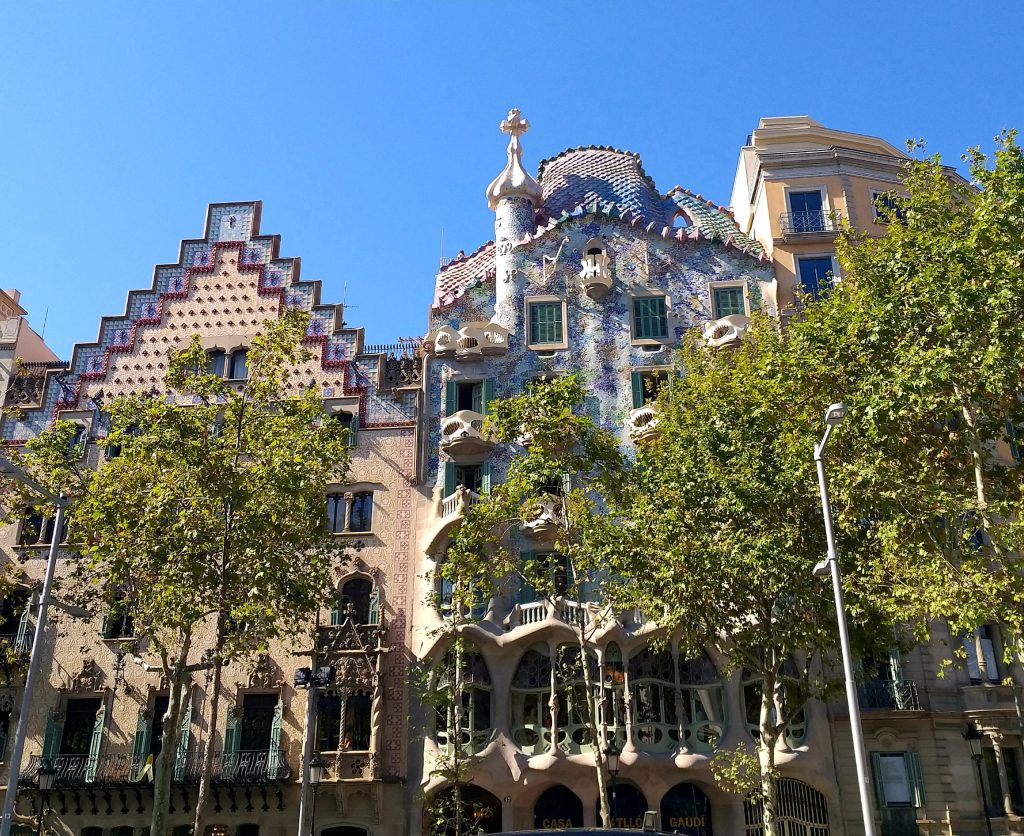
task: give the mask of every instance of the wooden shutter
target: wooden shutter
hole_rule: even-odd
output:
[[[872,752],[871,756],[873,784],[876,797],[876,804],[880,813],[885,809],[886,804],[883,781],[882,782],[881,754],[877,752]]]
[[[342,618],[340,596],[340,592],[336,591],[335,594],[334,604],[330,612],[330,626],[339,626],[342,622]]]
[[[283,702],[280,698],[275,708],[271,730],[267,764],[267,770],[266,777],[271,780],[277,779],[282,765],[281,742],[281,735],[283,712]]]
[[[238,756],[240,741],[240,728],[236,710],[237,706],[228,710],[224,734],[223,761],[223,777],[228,780],[233,779],[238,762]]]
[[[56,757],[59,753],[63,733],[64,723],[57,721],[53,707],[48,712],[42,754],[44,759],[51,759]]]
[[[133,746],[133,753],[131,767],[131,781],[139,781],[148,756],[151,742],[152,725],[149,713],[143,706],[139,708]]]
[[[457,384],[455,380],[448,380],[445,387],[445,415],[450,416],[456,412],[457,400]]]
[[[564,472],[561,477],[563,496],[568,495],[572,488],[572,481],[571,476],[568,472]]]
[[[906,767],[911,787],[912,801],[914,807],[919,808],[923,807],[925,803],[925,797],[923,777],[918,753],[909,750],[905,755]]]
[[[184,702],[179,737],[175,754],[174,778],[177,782],[184,780],[186,771],[189,747],[190,747],[192,711],[192,700],[190,691],[186,691],[183,696]]]
[[[488,461],[484,461],[481,466],[481,494],[486,495],[490,494],[491,490],[491,463]]]
[[[537,598],[536,591],[525,580],[521,579],[517,596],[519,604],[526,604],[534,602]],[[534,552],[521,552],[521,561],[524,565],[524,570],[535,558]]]
[[[496,393],[495,380],[492,378],[486,378],[482,384],[482,397],[483,407],[482,411],[485,415],[490,413],[490,403],[496,399]]]
[[[631,374],[631,381],[633,408],[638,409],[644,405],[644,382],[642,373],[634,370]]]
[[[454,462],[450,461],[442,462],[444,489],[443,497],[451,496],[455,491],[456,485],[456,467]]]
[[[21,653],[28,653],[31,649],[28,638],[29,618],[32,607],[31,604],[35,597],[34,595],[25,601],[25,607],[20,617],[18,625],[15,643],[15,651]]]
[[[368,619],[367,624],[372,625],[376,625],[380,624],[381,594],[380,588],[375,586],[369,598]]]
[[[90,783],[95,781],[99,764],[99,758],[102,741],[106,715],[106,705],[102,704],[97,712],[92,733],[85,775],[85,780]]]

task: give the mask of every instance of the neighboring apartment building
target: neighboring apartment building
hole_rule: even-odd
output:
[[[405,346],[364,346],[362,329],[347,327],[342,306],[320,302],[320,282],[300,280],[298,259],[279,256],[279,237],[259,233],[260,203],[211,205],[202,239],[182,241],[177,263],[156,266],[151,288],[129,292],[124,314],[103,318],[96,342],[77,344],[68,364],[28,363],[9,394],[0,432],[6,445],[19,444],[60,418],[81,424],[81,454],[88,467],[102,463],[106,420],[97,402],[122,394],[162,389],[167,350],[198,333],[228,387],[246,378],[246,348],[264,321],[278,317],[285,306],[299,306],[312,314],[306,337],[314,359],[293,370],[293,386],[321,388],[329,415],[354,429],[350,483],[332,486],[325,498],[327,523],[339,538],[364,544],[349,564],[336,566],[337,605],[318,614],[317,663],[336,667],[337,682],[318,699],[315,745],[328,765],[316,802],[317,832],[345,836],[403,832],[405,818],[403,780],[406,773],[406,655],[413,535],[417,523],[414,489],[421,358]],[[135,642],[130,618],[78,620],[52,609],[43,652],[44,683],[34,696],[22,773],[21,821],[51,833],[93,836],[148,832],[152,794],[145,758],[159,751],[167,692],[165,682],[132,661],[132,653],[147,657],[147,647]],[[249,663],[232,662],[225,672],[218,740],[207,737],[210,681],[204,671],[194,674],[174,779],[171,821],[176,833],[186,832],[196,798],[200,758],[206,747],[215,747],[216,776],[209,816],[211,834],[296,834],[307,692],[293,687],[295,669],[309,664],[312,647],[280,644]],[[30,643],[32,616],[15,617],[42,578],[52,522],[31,511],[3,532],[2,555],[21,582],[5,603],[5,627],[17,655]],[[20,706],[23,665],[9,665],[0,692],[0,738],[6,752]],[[67,543],[58,573],[67,574],[74,560],[74,543]],[[55,769],[40,788],[40,757],[45,755]],[[213,643],[195,642],[197,658]]]
[[[864,736],[872,761],[872,777],[882,834],[930,833],[981,834],[985,827],[982,802],[985,798],[995,833],[1024,833],[1024,760],[1020,665],[1005,666],[998,626],[982,625],[974,636],[952,636],[944,624],[936,624],[936,642],[902,655],[895,644],[879,678],[861,686]],[[884,235],[886,226],[877,208],[891,194],[902,194],[901,171],[909,157],[882,139],[827,128],[807,116],[762,118],[741,151],[731,202],[740,229],[758,239],[772,259],[776,283],[764,295],[784,318],[794,309],[797,289],[814,297],[842,275],[835,257],[835,239],[843,223],[871,235]],[[860,816],[847,710],[841,701],[829,706],[842,806],[835,813],[855,833]],[[982,788],[963,731],[968,722],[982,731]],[[939,670],[962,648],[968,664]],[[967,187],[966,181],[950,166],[947,175]],[[1007,465],[1014,461],[1004,443],[999,444]]]
[[[31,384],[29,379],[42,369],[61,366],[61,362],[45,343],[42,337],[33,330],[26,319],[27,312],[20,305],[20,293],[17,289],[0,290],[0,405],[9,402],[15,405],[23,398],[30,400],[32,394],[22,389]]]

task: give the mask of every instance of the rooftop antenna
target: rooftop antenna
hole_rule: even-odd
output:
[[[40,339],[45,339],[45,334],[48,317],[48,305],[44,311],[44,315],[43,322],[41,328]]]

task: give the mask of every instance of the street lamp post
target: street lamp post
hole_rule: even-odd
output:
[[[612,826],[615,826],[616,812],[616,781],[620,766],[620,750],[614,736],[605,749],[605,755],[608,771],[611,778],[611,793],[610,814]]]
[[[827,409],[825,417],[826,429],[821,442],[814,447],[814,458],[818,477],[827,544],[827,558],[814,566],[814,575],[820,577],[831,574],[839,632],[854,755],[865,836],[874,836],[874,823],[870,788],[853,663],[835,542],[831,509],[823,456],[828,441],[833,431],[846,417],[847,411],[846,405],[841,402],[833,404]]]
[[[0,458],[0,474],[20,482],[41,497],[55,504],[56,510],[47,563],[44,582],[38,606],[37,617],[22,702],[9,764],[8,781],[0,826],[0,836],[10,836],[14,808],[17,796],[24,745],[33,691],[41,663],[41,650],[57,557],[58,549],[61,538],[67,501],[66,495],[57,496],[36,482],[22,470],[5,458]]]
[[[962,735],[969,744],[972,756],[977,770],[982,803],[987,829],[988,836],[993,836],[991,819],[987,797],[984,784],[982,765],[983,754],[982,749],[982,735],[975,725],[968,724],[963,728]]]
[[[309,783],[312,790],[312,799],[309,836],[314,836],[315,832],[315,823],[317,792],[326,771],[327,762],[323,760],[319,752],[317,752],[311,758],[309,762]]]
[[[298,834],[304,833],[307,802],[307,789],[312,783],[314,758],[320,760],[313,750],[318,688],[328,688],[334,682],[336,673],[334,666],[320,666],[315,668],[303,667],[296,670],[294,678],[295,689],[307,689],[307,707],[303,749],[299,812]],[[323,765],[322,760],[317,774],[318,782],[323,776]],[[315,806],[316,785],[313,785],[314,796],[313,801]],[[313,661],[315,666],[317,657],[314,652]]]

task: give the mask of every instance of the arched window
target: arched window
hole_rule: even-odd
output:
[[[618,644],[613,642],[608,644],[603,653],[600,711],[600,721],[606,728],[607,744],[614,739],[621,751],[626,742],[625,701],[625,671],[622,653]]]
[[[337,827],[332,827],[321,831],[320,836],[368,836],[366,829],[361,827],[347,826],[341,826]]]
[[[680,783],[668,790],[662,798],[660,806],[662,827],[666,832],[686,836],[706,836],[712,833],[711,807],[705,793],[696,784]]]
[[[350,618],[355,625],[376,623],[376,620],[371,621],[372,600],[374,591],[372,580],[360,577],[356,577],[345,582],[341,587],[339,595],[338,608],[332,615],[332,624],[339,624]]]
[[[224,377],[225,373],[225,365],[226,355],[224,350],[220,349],[213,349],[207,352],[208,363],[207,368],[209,373],[218,377]]]
[[[787,659],[780,672],[782,679],[783,713],[789,715],[785,730],[785,742],[792,747],[801,745],[806,735],[806,716],[804,707],[800,705],[794,687],[790,682],[798,677],[796,667],[792,660]],[[762,680],[747,669],[743,670],[743,694],[746,711],[746,720],[749,733],[756,741],[760,735],[761,684]],[[772,714],[774,723],[775,711],[773,707]]]
[[[566,827],[583,827],[583,805],[578,796],[568,788],[562,785],[555,785],[547,789],[538,797],[534,807],[534,827],[539,830],[547,830]]]
[[[491,695],[492,687],[490,675],[482,655],[475,648],[466,648],[461,655],[461,727],[460,742],[464,752],[470,754],[482,750],[490,738],[493,724]],[[452,695],[456,686],[455,665],[456,653],[450,650],[443,658],[436,676],[436,686],[438,693],[443,695],[436,712],[435,738],[439,747],[450,752],[455,742],[456,732],[456,719]]]
[[[230,357],[230,363],[228,377],[234,380],[243,380],[248,378],[248,372],[247,359],[248,349],[242,348],[233,352]]]
[[[558,747],[570,754],[593,751],[586,686],[586,678],[578,645],[560,645],[556,657],[556,694],[558,707],[557,722]],[[591,685],[596,689],[600,687],[599,672],[596,658],[589,651],[586,657]]]
[[[83,828],[80,832],[80,836],[103,836],[103,829],[100,827],[95,827],[91,826]]]
[[[238,826],[235,832],[235,836],[260,836],[259,826],[256,824],[245,824]]]
[[[630,685],[632,698],[633,742],[640,749],[651,752],[664,752],[675,748],[680,741],[679,724],[679,703],[682,696],[677,693],[674,655],[668,651],[656,652],[646,646],[631,658],[629,663]]]
[[[683,211],[678,211],[673,218],[672,227],[676,229],[681,228],[686,228],[691,225],[689,219]]]
[[[358,423],[356,414],[344,411],[333,412],[332,418],[347,431],[347,443],[349,447],[354,446],[355,440],[355,435]]]
[[[130,826],[119,826],[110,829],[109,836],[134,836],[134,829]]]
[[[371,715],[372,697],[369,691],[361,690],[350,695],[345,702],[344,724],[341,745],[342,750],[351,751],[366,751],[370,750],[371,734]]]
[[[711,660],[704,652],[699,658],[691,660],[680,660],[679,665],[685,724],[683,730],[686,745],[691,749],[699,751],[709,751],[725,731],[724,687]]]
[[[640,829],[643,825],[644,814],[648,808],[647,801],[643,791],[634,785],[629,783],[620,782],[617,787],[614,809],[610,811],[612,815],[612,826],[618,828]],[[600,819],[600,801],[597,806],[598,821]]]
[[[455,795],[453,788],[446,788],[429,797],[424,810],[426,820],[423,830],[439,836],[453,836],[457,832],[456,821],[473,822],[473,832],[485,834],[498,833],[502,832],[501,815],[501,802],[489,792],[478,786],[470,784],[461,786],[460,796],[462,810],[456,810]],[[442,822],[440,828],[432,823]],[[461,830],[465,834],[467,830],[464,825]],[[326,836],[326,830],[322,836]]]
[[[784,836],[829,836],[830,832],[828,820],[827,802],[823,794],[803,782],[788,778],[780,778],[777,782],[777,831]],[[755,799],[747,798],[744,805],[745,825],[746,836],[763,836],[764,831],[763,818],[763,801],[759,798]]]
[[[512,682],[511,694],[512,716],[512,738],[526,754],[537,754],[547,750],[551,742],[549,701],[551,694],[551,681],[552,669],[548,646],[544,644],[537,644],[526,651],[519,663]]]

